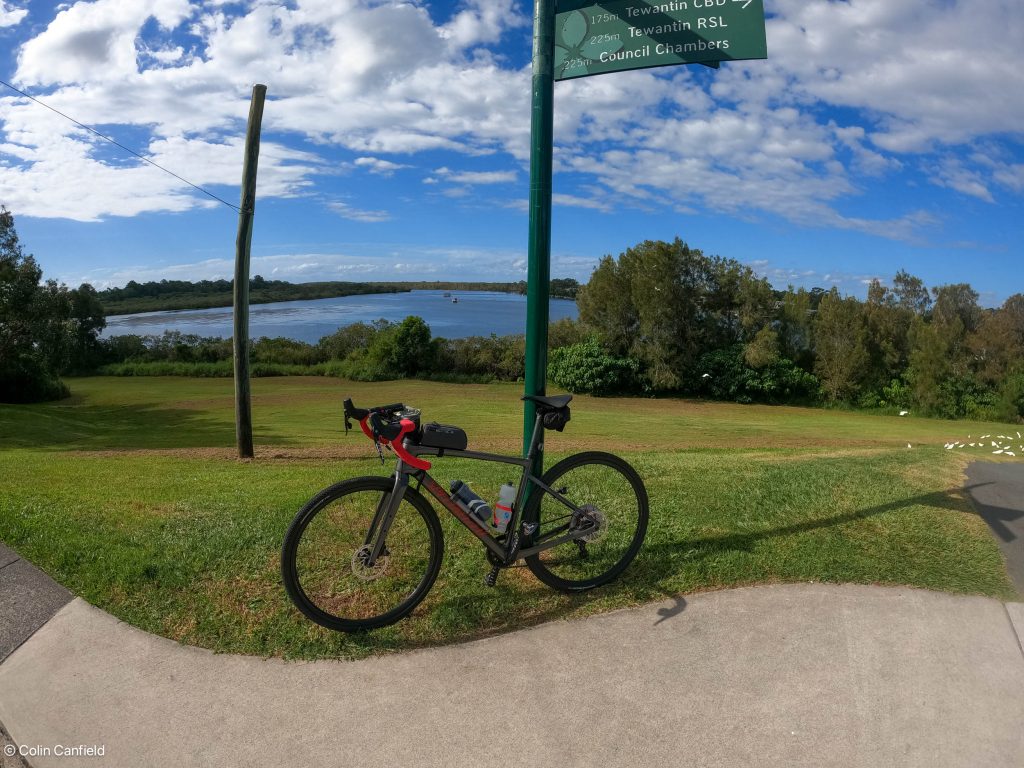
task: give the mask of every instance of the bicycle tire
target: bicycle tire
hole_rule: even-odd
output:
[[[281,557],[282,579],[289,598],[306,617],[320,625],[336,631],[353,632],[375,629],[395,623],[413,611],[434,585],[443,557],[443,537],[441,527],[433,507],[415,490],[407,488],[386,539],[387,554],[372,569],[357,560],[373,515],[370,505],[377,505],[393,490],[394,480],[381,477],[361,477],[340,482],[319,492],[295,516],[284,538]]]
[[[540,581],[561,592],[580,592],[603,585],[619,576],[633,560],[643,543],[649,519],[649,500],[643,482],[634,468],[621,458],[605,452],[586,452],[567,457],[550,468],[541,478],[545,485],[559,492],[576,506],[590,508],[586,516],[599,516],[603,526],[581,547],[573,540],[525,558],[527,565]],[[525,520],[539,526],[532,540],[536,542],[567,518],[570,531],[577,516],[567,512],[566,507],[548,492],[536,488],[524,513]]]

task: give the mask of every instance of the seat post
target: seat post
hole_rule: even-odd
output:
[[[533,428],[526,457],[532,461],[537,457],[541,450],[543,430],[543,413],[538,411],[535,416]],[[534,475],[539,477],[542,472],[542,463],[540,467],[535,466],[536,462],[531,467],[531,471]]]

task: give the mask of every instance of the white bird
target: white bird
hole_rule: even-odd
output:
[[[954,444],[950,443],[951,444],[946,444],[945,447],[946,450],[951,450],[954,446]]]
[[[705,379],[711,378],[711,375],[707,373],[706,373],[704,374],[703,374],[702,378]]]
[[[1006,451],[1005,455],[1012,456],[1010,457],[1015,457],[1016,455],[1015,453],[1010,451]]]
[[[912,444],[908,443],[907,446],[908,450],[910,448],[912,448]]]
[[[995,455],[1002,454],[1004,451],[1002,449],[991,452]]]
[[[902,416],[907,416],[909,413],[909,411],[904,410],[899,412],[899,416],[904,417]]]
[[[988,438],[992,435],[984,435],[979,438],[983,440]]]

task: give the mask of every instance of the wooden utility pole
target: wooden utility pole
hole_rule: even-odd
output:
[[[236,241],[236,257],[233,298],[234,320],[233,332],[236,435],[239,458],[254,458],[252,430],[249,364],[249,271],[261,126],[266,90],[266,85],[256,84],[253,89],[246,137],[238,231]]]

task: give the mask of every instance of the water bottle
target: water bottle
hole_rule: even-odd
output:
[[[499,494],[499,498],[494,508],[493,515],[493,526],[498,533],[504,533],[507,529],[513,515],[513,510],[517,493],[516,488],[510,481],[502,486]]]
[[[485,501],[472,491],[468,485],[459,479],[451,483],[451,496],[461,508],[468,513],[478,522],[486,527],[491,524],[492,514],[490,506]]]

